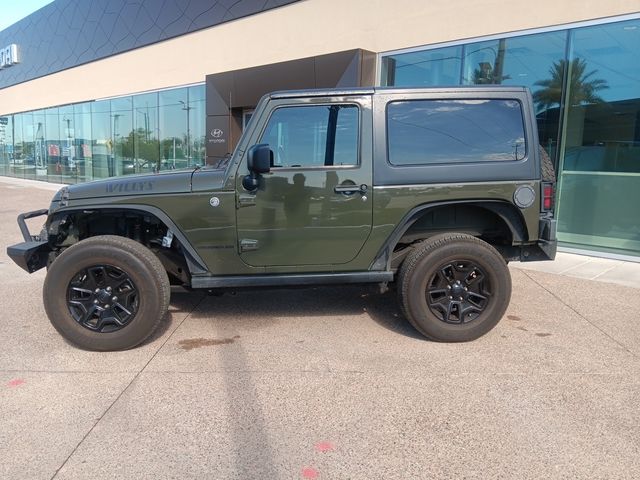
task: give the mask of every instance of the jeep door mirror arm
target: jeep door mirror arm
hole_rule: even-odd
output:
[[[254,191],[258,188],[260,175],[265,173],[269,173],[271,166],[273,163],[273,153],[268,144],[256,144],[249,148],[247,154],[247,165],[250,173],[243,178],[242,184],[245,189],[249,191]]]

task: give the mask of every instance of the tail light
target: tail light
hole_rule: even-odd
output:
[[[542,183],[542,211],[552,211],[554,206],[555,190],[555,185],[552,183]]]

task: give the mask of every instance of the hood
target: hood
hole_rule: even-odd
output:
[[[168,194],[181,193],[187,193],[191,191],[191,178],[195,168],[163,171],[155,174],[128,175],[121,177],[109,178],[85,183],[66,186],[55,197],[59,197],[62,193],[70,200],[107,197]]]

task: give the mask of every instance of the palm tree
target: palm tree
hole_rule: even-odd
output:
[[[568,106],[576,106],[585,104],[602,103],[603,99],[596,93],[609,87],[606,80],[602,79],[592,78],[599,70],[593,70],[587,73],[587,61],[579,57],[572,60],[568,66],[570,74],[569,84],[568,85],[569,93]],[[567,67],[567,61],[563,59],[553,63],[549,71],[550,77],[549,79],[537,81],[534,85],[544,87],[533,94],[533,98],[536,104],[537,108],[541,111],[555,105],[559,105],[561,100],[564,74]]]

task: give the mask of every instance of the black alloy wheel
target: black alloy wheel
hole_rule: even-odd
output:
[[[69,284],[67,292],[67,303],[71,314],[78,323],[89,330],[105,333],[117,331],[131,322],[137,314],[139,303],[139,292],[133,280],[121,269],[112,265],[93,265],[83,269],[74,276]]]
[[[106,351],[123,350],[132,348],[149,338],[161,323],[167,312],[170,298],[170,286],[167,274],[160,260],[153,251],[131,239],[108,235],[86,238],[67,248],[52,262],[48,270],[43,289],[44,306],[51,323],[64,338],[75,345],[87,350]]]
[[[465,234],[452,232],[436,235],[413,246],[401,265],[397,278],[399,302],[405,316],[418,331],[431,340],[450,342],[463,342],[477,339],[492,329],[503,316],[509,304],[511,293],[511,279],[506,261],[494,247],[475,237]]]
[[[433,275],[428,283],[426,295],[429,308],[439,319],[446,323],[457,324],[462,324],[470,322],[478,318],[488,305],[491,295],[491,286],[486,274],[475,262],[466,260],[455,260],[441,265]]]

